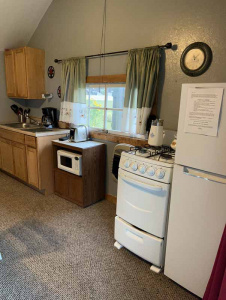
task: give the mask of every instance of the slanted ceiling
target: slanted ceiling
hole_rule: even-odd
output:
[[[4,51],[6,49],[15,48],[17,47],[26,46],[36,29],[38,25],[45,13],[49,6],[53,0],[0,0],[0,51]]]

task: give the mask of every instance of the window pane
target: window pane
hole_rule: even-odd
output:
[[[89,87],[90,101],[90,107],[97,107],[104,108],[105,94],[105,88],[103,87],[98,87],[100,86],[95,87],[91,86],[93,87]]]
[[[100,109],[90,109],[89,120],[90,120],[89,122],[89,126],[91,127],[103,129],[104,127],[104,110]]]
[[[125,92],[125,88],[124,86],[118,87],[120,86],[113,87],[115,86],[109,87],[108,85],[107,90],[107,108],[123,108],[124,104]]]
[[[106,129],[110,130],[114,130],[121,131],[122,119],[122,111],[117,111],[107,110],[106,119],[107,117],[106,124]]]

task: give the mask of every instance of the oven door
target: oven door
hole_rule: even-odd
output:
[[[117,198],[117,215],[121,218],[135,226],[141,229],[158,237],[163,238],[165,235],[166,222],[168,210],[169,195],[170,189],[170,185],[145,178],[141,176],[119,169],[119,174]]]
[[[73,153],[69,153],[62,151],[58,151],[58,155],[57,153],[58,159],[58,168],[71,173],[76,174],[75,163],[75,155]]]

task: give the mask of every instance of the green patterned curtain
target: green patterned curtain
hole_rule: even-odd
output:
[[[68,123],[72,123],[76,125],[87,124],[87,117],[86,94],[86,61],[85,57],[80,57],[78,58],[73,58],[67,59],[62,61],[61,80],[61,93],[62,100],[60,114],[60,121]]]
[[[146,125],[147,119],[150,114],[154,101],[156,93],[157,87],[159,70],[160,60],[160,48],[157,46],[148,48],[130,50],[128,54],[127,71],[126,86],[124,107],[123,114],[122,131],[126,132],[130,132],[132,134],[139,134],[144,135],[146,132]]]
[[[86,101],[85,94],[86,96],[86,61],[85,57],[80,57],[82,58],[73,58],[67,59],[62,61],[62,74],[61,72],[62,80],[61,92],[62,94],[62,100],[65,101],[81,103],[85,103]]]

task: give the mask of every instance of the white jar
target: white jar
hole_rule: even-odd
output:
[[[162,146],[163,144],[164,131],[163,130],[163,120],[157,119],[152,121],[151,127],[148,140],[148,144],[151,146]]]

